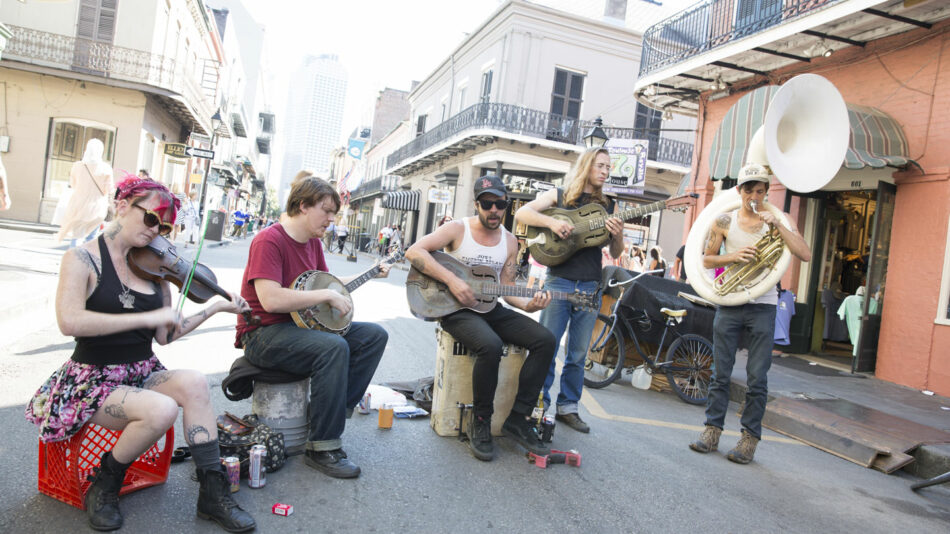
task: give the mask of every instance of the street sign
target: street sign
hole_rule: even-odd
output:
[[[173,143],[166,143],[164,146],[164,154],[171,156],[176,157],[182,158],[187,157],[187,146],[183,144]]]
[[[188,156],[207,159],[214,159],[214,150],[207,150],[189,146],[185,148],[185,154]]]

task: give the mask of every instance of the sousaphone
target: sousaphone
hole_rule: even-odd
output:
[[[800,193],[812,192],[825,186],[839,170],[844,160],[849,143],[850,129],[846,104],[838,91],[829,80],[814,74],[804,74],[791,79],[779,89],[769,105],[764,123],[751,139],[743,171],[761,165],[788,189]],[[738,209],[741,203],[740,195],[735,187],[721,193],[700,213],[689,232],[684,253],[684,266],[689,282],[699,295],[720,305],[733,306],[744,304],[762,295],[776,284],[786,271],[792,254],[773,230],[757,244],[758,253],[752,263],[731,265],[721,276],[715,277],[703,265],[704,248],[711,226],[720,215]],[[749,206],[755,211],[769,210],[785,227],[791,227],[784,213],[767,201],[760,206]]]

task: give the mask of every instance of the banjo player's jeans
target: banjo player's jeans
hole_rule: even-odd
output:
[[[258,328],[248,334],[245,343],[245,358],[255,366],[276,369],[291,373],[310,377],[310,417],[307,450],[328,451],[342,448],[341,437],[345,427],[346,412],[358,404],[369,384],[382,357],[388,338],[387,332],[378,324],[354,322],[345,336],[322,331],[299,328],[291,321]]]
[[[548,368],[555,354],[555,340],[550,332],[528,316],[503,306],[499,303],[490,311],[483,314],[464,309],[444,317],[441,321],[442,328],[465,346],[475,357],[472,377],[474,414],[489,419],[493,413],[493,403],[498,381],[498,371],[505,343],[527,348],[528,352],[519,375],[518,388],[512,412],[530,416],[537,401]]]
[[[597,318],[596,312],[578,308],[566,300],[552,300],[548,307],[541,312],[540,323],[552,332],[558,344],[567,330],[567,338],[564,362],[561,373],[560,388],[556,403],[558,415],[578,413],[578,405],[583,389],[584,369],[588,347]],[[577,281],[550,275],[545,280],[544,289],[549,291],[597,293],[599,281]],[[546,407],[551,405],[549,391],[555,379],[555,362],[551,362],[544,385],[544,402]]]
[[[771,362],[775,323],[776,306],[771,304],[747,304],[739,306],[719,306],[714,319],[714,374],[709,390],[706,408],[706,425],[722,429],[729,402],[730,381],[736,357],[740,336],[745,332],[748,348],[748,355],[746,367],[748,389],[740,422],[743,429],[756,438],[761,438],[761,422],[765,412],[768,390],[767,375]]]

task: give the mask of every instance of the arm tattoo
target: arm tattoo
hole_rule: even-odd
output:
[[[186,442],[190,445],[194,445],[211,441],[211,434],[204,426],[198,425],[190,425],[186,432]]]
[[[127,420],[128,418],[121,404],[110,404],[104,407],[105,413],[112,417],[116,419]]]
[[[515,281],[516,276],[517,272],[514,261],[507,261],[504,265],[502,269],[502,280],[509,280]]]
[[[173,371],[159,371],[150,375],[143,384],[143,387],[147,389],[153,389],[158,386],[168,381],[173,375]]]
[[[90,268],[94,273],[101,273],[101,263],[100,259],[92,255],[88,250],[81,248],[77,248],[77,255],[79,260],[85,265]]]
[[[425,273],[425,263],[424,259],[420,258],[415,258],[410,261],[412,266],[421,273]]]
[[[105,237],[111,240],[114,240],[118,234],[122,229],[121,225],[117,220],[112,226],[105,231]]]
[[[728,230],[731,223],[731,216],[729,213],[720,215],[716,220],[717,227],[724,230]]]

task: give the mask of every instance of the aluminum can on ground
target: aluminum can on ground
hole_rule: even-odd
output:
[[[230,456],[222,460],[230,485],[230,490],[232,493],[237,492],[240,488],[240,461],[238,457]]]
[[[358,404],[358,412],[361,414],[370,414],[371,398],[371,393],[366,392]]]
[[[266,484],[266,470],[264,466],[264,458],[266,455],[266,447],[262,445],[253,445],[250,450],[249,457],[249,476],[248,487],[253,488],[263,488]]]

